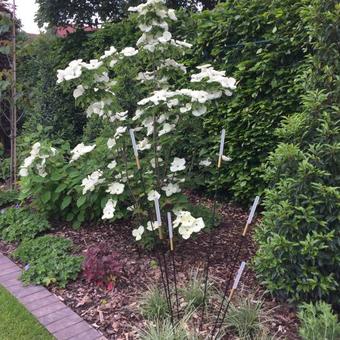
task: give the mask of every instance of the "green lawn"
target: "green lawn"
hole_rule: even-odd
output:
[[[0,340],[51,340],[55,338],[47,332],[49,331],[44,329],[34,317],[34,316],[27,311],[17,300],[0,285]]]

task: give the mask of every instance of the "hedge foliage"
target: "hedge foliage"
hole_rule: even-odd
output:
[[[218,135],[222,125],[226,130],[226,153],[233,159],[220,178],[219,186],[230,193],[233,198],[245,203],[263,190],[266,184],[262,177],[263,171],[261,167],[270,152],[275,149],[278,139],[274,132],[284,117],[300,109],[300,100],[301,88],[296,86],[295,77],[299,74],[309,47],[306,43],[308,39],[306,30],[298,15],[303,5],[303,1],[287,0],[283,1],[237,0],[221,4],[214,10],[194,15],[194,24],[190,29],[196,32],[194,38],[196,48],[193,54],[191,64],[211,63],[218,69],[223,69],[238,80],[238,89],[227,103],[220,103],[214,112],[206,116],[202,137],[205,147],[210,148],[217,143]],[[204,185],[214,189],[216,176],[205,180]],[[198,183],[203,180],[198,177]]]
[[[259,246],[255,264],[258,275],[271,291],[282,296],[300,300],[324,300],[335,305],[339,305],[340,260],[340,179],[339,174],[340,164],[340,130],[339,121],[340,113],[339,104],[340,100],[339,73],[340,69],[339,54],[340,33],[339,29],[340,7],[336,0],[312,0],[311,5],[304,7],[300,14],[301,19],[307,27],[313,48],[305,74],[300,85],[304,92],[303,99],[303,112],[297,113],[286,119],[277,134],[284,140],[271,155],[266,173],[267,179],[272,185],[266,192],[264,219],[256,235]]]

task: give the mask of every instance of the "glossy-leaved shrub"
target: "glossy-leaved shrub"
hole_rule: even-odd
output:
[[[31,283],[40,284],[47,286],[54,284],[64,288],[68,282],[76,279],[81,269],[83,257],[71,255],[72,242],[69,240],[54,236],[43,236],[32,240],[22,242],[15,252],[13,254],[14,258],[18,259],[26,265],[21,278],[23,282],[27,284]]]
[[[37,212],[29,208],[20,208],[12,207],[4,210],[0,215],[0,239],[11,242],[16,241],[22,241],[28,239],[32,239],[41,233],[50,229],[51,227],[45,215]]]
[[[282,297],[306,301],[324,300],[335,305],[339,305],[340,259],[340,194],[339,187],[340,149],[339,104],[340,96],[338,75],[340,70],[339,55],[339,31],[336,27],[339,19],[340,9],[337,1],[315,0],[300,13],[309,30],[310,40],[314,47],[302,83],[305,90],[303,97],[304,110],[286,119],[278,132],[283,141],[271,155],[266,170],[266,178],[271,184],[265,195],[263,220],[256,234],[259,247],[255,261],[255,266],[258,276],[270,291]]]
[[[83,274],[86,280],[91,283],[94,283],[99,286],[105,287],[110,291],[119,279],[123,272],[123,265],[121,261],[120,256],[117,252],[113,251],[107,244],[99,244],[99,245],[90,247],[87,252],[84,262],[83,267]]]

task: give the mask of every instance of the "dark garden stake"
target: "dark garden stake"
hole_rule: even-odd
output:
[[[240,280],[245,268],[246,262],[242,261],[235,278],[234,283],[230,292],[229,295],[226,307],[225,308],[224,314],[222,319],[221,322],[220,328],[216,336],[217,339],[219,335],[219,334],[229,307],[230,305],[231,300],[235,292],[236,291]],[[214,338],[212,333],[212,339]]]
[[[227,295],[227,294],[232,277],[232,275],[236,268],[237,263],[241,250],[242,250],[248,229],[252,222],[255,214],[255,212],[260,200],[260,196],[256,196],[255,200],[254,201],[249,215],[245,226],[241,235],[238,243],[237,252],[231,267],[225,286],[223,298],[215,321],[214,327],[211,334],[211,335],[213,339],[214,334],[218,327],[219,323],[219,321],[223,308]],[[225,318],[228,307],[226,307],[225,311],[221,320],[219,328],[220,327],[221,327]]]
[[[174,283],[175,291],[176,302],[177,312],[177,316],[179,319],[179,302],[177,284],[177,274],[175,260],[175,251],[173,239],[173,227],[171,213],[169,212],[167,213],[168,225],[168,232],[169,236],[170,250],[172,262],[173,270]]]
[[[204,292],[202,308],[200,324],[200,328],[201,330],[203,325],[204,319],[205,309],[207,293],[209,270],[211,259],[211,254],[213,247],[213,230],[211,230],[210,233],[208,249],[207,251],[206,264],[204,271]],[[223,129],[221,133],[220,147],[218,160],[217,164],[218,174],[218,178],[219,180],[220,174],[220,169],[222,164],[222,160],[224,151],[225,137],[225,129]],[[217,201],[218,181],[217,181],[215,189],[214,198],[213,212],[212,219],[212,229],[215,225],[216,215]]]

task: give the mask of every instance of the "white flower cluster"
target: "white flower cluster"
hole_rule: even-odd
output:
[[[104,208],[103,213],[102,219],[105,220],[113,219],[116,208],[117,202],[116,200],[109,199]]]
[[[100,184],[104,182],[104,179],[100,177],[102,177],[103,176],[103,172],[100,170],[96,170],[98,171],[95,171],[86,178],[84,178],[81,185],[83,188],[83,195],[85,195],[88,191],[93,192],[98,184]]]
[[[78,59],[70,62],[68,66],[63,70],[57,70],[57,83],[60,83],[64,81],[67,81],[78,78],[82,75],[82,69],[84,68],[89,70],[93,70],[97,69],[104,64],[103,63],[103,62],[96,59],[90,60],[90,62],[88,63],[84,63],[82,59]]]
[[[200,82],[206,79],[208,83],[212,83],[216,82],[220,84],[224,89],[230,89],[224,93],[229,96],[232,94],[229,90],[235,90],[236,88],[236,81],[234,78],[230,77],[226,77],[226,72],[224,71],[218,71],[213,68],[210,64],[205,64],[207,65],[202,65],[197,67],[200,71],[201,72],[197,74],[193,74],[191,77],[191,82]]]
[[[189,239],[192,234],[200,232],[205,226],[205,224],[202,218],[194,218],[189,211],[175,211],[176,216],[177,216],[174,222],[173,223],[173,227],[175,228],[179,227],[179,233],[182,237],[184,239]]]
[[[77,160],[82,156],[90,152],[95,149],[96,145],[88,146],[84,145],[84,143],[80,143],[72,150],[71,151],[72,156],[70,162],[71,163]]]
[[[129,12],[137,12],[143,23],[139,25],[139,29],[142,31],[142,35],[137,42],[136,45],[153,53],[158,46],[162,49],[164,44],[169,44],[181,48],[190,48],[192,44],[172,39],[172,35],[169,31],[169,26],[166,20],[177,21],[177,18],[174,10],[166,8],[164,0],[148,0],[147,2],[138,6],[129,8]]]
[[[47,177],[47,173],[45,169],[46,167],[46,159],[50,157],[50,154],[45,154],[41,153],[41,143],[37,142],[33,146],[29,156],[26,158],[20,168],[19,174],[22,178],[28,176],[28,172],[33,163],[36,159],[40,159],[41,161],[42,162],[36,164],[36,169],[38,172],[39,176],[43,177]],[[54,156],[56,153],[56,149],[52,147],[50,149],[52,155]]]

